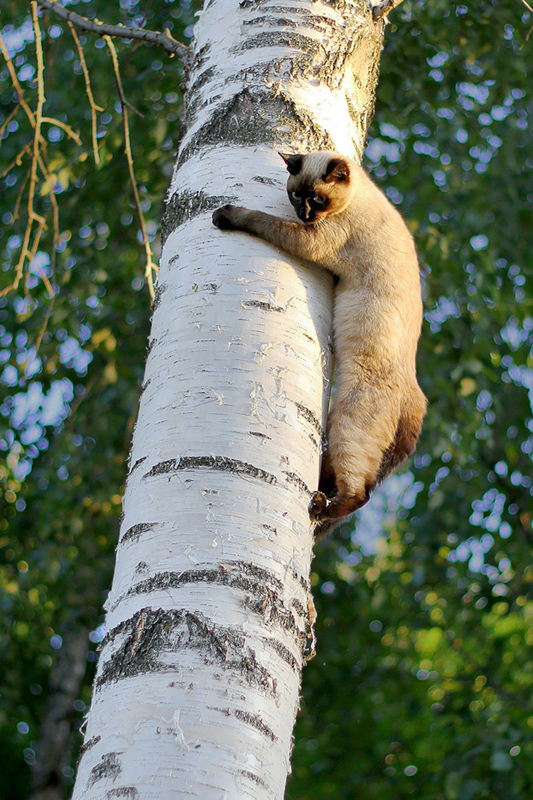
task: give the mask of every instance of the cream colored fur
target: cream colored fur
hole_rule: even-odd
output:
[[[310,503],[310,514],[317,522],[316,534],[321,535],[366,502],[372,488],[414,451],[426,406],[426,400],[417,383],[415,361],[422,317],[422,306],[418,263],[413,239],[399,213],[361,168],[351,160],[332,152],[319,152],[301,156],[283,156],[290,172],[287,188],[291,201],[306,223],[288,222],[262,212],[227,206],[215,212],[212,219],[219,228],[239,230],[258,236],[294,255],[326,268],[338,277],[334,303],[334,339],[338,388],[327,429],[327,449],[324,455],[320,485]],[[317,197],[328,204],[324,210],[315,203]]]

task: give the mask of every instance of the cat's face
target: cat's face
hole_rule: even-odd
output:
[[[353,188],[350,172],[350,160],[335,153],[325,152],[317,152],[304,155],[290,155],[280,153],[285,162],[290,175],[287,184],[288,196],[299,218],[306,224],[320,224],[327,216],[339,213],[349,205],[353,196]]]

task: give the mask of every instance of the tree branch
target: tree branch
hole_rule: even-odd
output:
[[[86,93],[90,104],[92,124],[92,142],[95,165],[100,165],[100,158],[98,150],[97,125],[97,111],[103,111],[102,107],[96,105],[92,91],[90,78],[84,55],[82,46],[76,33],[74,25],[68,20],[69,28],[76,44],[81,66],[84,76],[86,87]]]
[[[402,2],[402,0],[381,0],[377,5],[373,6],[372,12],[374,21],[379,21]]]
[[[153,274],[159,270],[153,260],[153,254],[150,245],[145,223],[134,171],[133,158],[131,150],[127,106],[130,105],[126,100],[124,93],[120,76],[118,57],[112,40],[110,36],[106,34],[103,38],[110,52],[118,91],[121,102],[124,130],[124,136],[125,150],[135,201],[140,223],[146,255],[146,259],[145,275],[148,285],[151,302],[152,304],[155,296],[153,281]]]
[[[162,47],[173,55],[178,55],[185,60],[188,53],[188,47],[173,38],[168,28],[161,32],[125,26],[121,24],[115,25],[103,23],[97,20],[90,20],[62,6],[55,0],[37,0],[38,6],[52,11],[60,17],[87,31],[95,33],[101,36],[106,35],[130,39],[136,39],[156,44]]]

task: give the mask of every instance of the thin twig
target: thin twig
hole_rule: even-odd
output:
[[[44,116],[42,112],[45,101],[44,76],[44,63],[38,13],[36,0],[32,0],[31,6],[35,40],[37,71],[37,83],[38,93],[35,114],[26,103],[12,63],[4,43],[0,35],[0,46],[10,73],[14,87],[19,97],[19,107],[23,108],[34,130],[33,140],[17,157],[6,171],[10,169],[21,160],[26,151],[32,151],[31,165],[20,189],[13,214],[13,221],[17,220],[20,205],[26,185],[29,181],[27,208],[28,217],[20,255],[17,263],[13,282],[1,292],[0,296],[17,289],[22,278],[25,262],[31,263],[35,259],[42,234],[47,228],[46,219],[35,211],[34,204],[38,179],[38,168],[42,172],[52,206],[53,218],[52,251],[50,262],[54,273],[56,248],[59,238],[59,211],[57,201],[55,197],[50,173],[45,163],[46,153],[46,142],[40,130],[43,122],[60,126],[78,145],[82,145],[78,134],[68,125],[54,118]],[[51,297],[54,293],[49,279],[43,273],[43,280]],[[39,225],[33,237],[33,242],[30,248],[34,221]]]
[[[49,320],[54,307],[56,296],[57,298],[57,293],[53,295],[45,316],[45,319],[42,326],[37,339],[35,347],[36,347],[35,355],[37,355],[45,332],[48,325]]]
[[[55,118],[43,116],[41,118],[41,122],[45,122],[56,126],[64,130],[70,138],[71,138],[81,147],[81,141],[78,133],[77,133],[67,124]]]
[[[44,81],[44,66],[40,28],[38,18],[36,1],[32,0],[31,5],[35,39],[37,70],[38,100],[35,115],[35,122],[32,165],[32,169],[30,177],[30,181],[28,203],[28,210],[29,222],[34,220],[44,224],[44,219],[34,211],[33,204],[37,174],[37,165],[41,135],[42,110],[45,102]]]
[[[119,96],[121,101],[125,143],[125,152],[137,210],[140,222],[146,256],[145,276],[148,284],[151,302],[154,298],[153,272],[157,272],[157,267],[153,260],[153,255],[148,238],[134,171],[133,159],[131,149],[127,107],[120,76],[118,59],[112,39],[108,35],[104,35],[104,39],[111,55]]]
[[[22,159],[26,152],[30,151],[32,148],[32,143],[28,143],[18,154],[14,160],[0,173],[0,178],[5,177],[14,166],[20,166],[22,162]]]
[[[15,277],[12,283],[0,291],[0,296],[4,296],[13,290],[16,290],[20,282],[23,272],[23,267],[26,256],[28,252],[28,248],[30,236],[31,236],[32,224],[31,220],[28,220],[22,245],[22,249],[15,271]]]
[[[72,425],[72,423],[74,416],[82,402],[86,399],[94,387],[102,377],[102,373],[98,372],[88,382],[84,388],[83,393],[79,395],[77,399],[73,401],[70,407],[70,411],[68,419],[68,425]]]
[[[44,229],[42,225],[39,225],[37,232],[35,236],[33,245],[30,251],[27,255],[28,265],[31,265],[36,256],[40,240],[42,234]],[[25,295],[29,294],[28,282],[29,276],[29,270],[26,275],[25,288]]]
[[[529,30],[526,36],[524,41],[520,47],[520,51],[528,41],[532,32],[533,32],[533,25]],[[527,0],[522,0],[523,4],[526,6],[529,11],[533,13],[533,8],[525,1]]]
[[[374,21],[379,21],[402,2],[402,0],[381,0],[377,5],[373,6],[372,14]]]
[[[8,116],[0,128],[0,139],[3,135],[3,134],[9,123],[18,112],[20,108],[20,103],[17,103],[17,104],[14,109]]]
[[[530,36],[533,31],[533,25],[529,30],[523,43],[520,47],[519,49],[521,50],[525,44],[529,40]]]
[[[49,294],[49,298],[52,299],[56,296],[53,288],[48,278],[41,267],[39,265],[38,270],[42,280]]]
[[[160,45],[172,55],[179,55],[185,60],[189,51],[187,47],[173,38],[168,28],[161,32],[120,25],[105,24],[97,20],[90,20],[62,6],[54,0],[36,0],[41,7],[52,11],[60,17],[74,24],[78,27],[89,32],[96,33],[100,36],[109,35],[129,39],[136,39]]]
[[[6,47],[0,34],[0,48],[3,54],[21,105],[25,111],[34,129],[34,136],[32,148],[32,159],[29,178],[29,190],[27,207],[28,211],[28,219],[22,245],[22,249],[15,270],[14,281],[0,292],[0,296],[4,296],[12,290],[16,290],[22,277],[25,260],[30,254],[29,245],[34,221],[38,223],[39,227],[36,237],[37,243],[46,224],[44,218],[35,212],[33,205],[37,176],[37,163],[42,136],[40,131],[42,112],[45,100],[43,75],[44,69],[40,29],[38,19],[36,1],[32,0],[31,6],[35,40],[37,68],[38,98],[35,116],[23,98],[23,94]]]
[[[34,114],[24,99],[23,91],[18,79],[11,59],[8,52],[1,34],[0,35],[0,49],[7,65],[13,85],[18,96],[18,103],[17,107],[7,119],[0,130],[0,135],[2,134],[6,126],[18,110],[19,106],[23,108],[34,130],[36,123]],[[64,129],[67,134],[79,145],[81,145],[81,141],[78,134],[72,130],[72,128],[58,119],[42,116],[40,122],[46,122],[57,126]],[[41,55],[41,64],[42,62],[42,46],[39,38],[39,48]],[[44,138],[39,134],[42,142],[46,144]]]
[[[96,105],[92,91],[89,74],[82,47],[72,23],[68,20],[68,25],[77,47],[80,62],[84,76],[86,88],[86,92],[90,105],[92,121],[92,144],[95,164],[99,166],[100,158],[98,150],[97,127],[97,111],[103,111],[102,107]]]
[[[25,112],[33,127],[35,127],[35,119],[33,113],[26,102],[12,62],[2,36],[0,32],[0,49],[5,60],[14,87],[17,93],[19,103]]]
[[[39,166],[43,174],[45,180],[50,188],[48,195],[52,206],[53,220],[52,252],[51,255],[51,265],[53,274],[55,270],[56,248],[60,241],[59,228],[59,207],[52,187],[50,174],[42,156],[39,154]]]
[[[18,212],[22,198],[24,190],[29,179],[31,171],[29,168],[25,177],[18,194],[13,213],[13,219],[11,225],[18,219]]]
[[[28,262],[31,264],[35,258],[38,248],[41,236],[43,232],[44,228],[43,226],[39,225],[37,232],[34,239],[33,245],[31,249],[28,254]]]

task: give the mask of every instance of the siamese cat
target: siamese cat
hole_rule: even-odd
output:
[[[334,347],[338,389],[328,420],[319,486],[309,504],[309,515],[315,523],[315,535],[318,539],[368,501],[371,490],[414,452],[426,408],[426,399],[417,382],[415,361],[422,320],[422,303],[418,261],[412,237],[398,211],[355,162],[334,152],[316,152],[305,155],[281,154],[289,173],[287,193],[300,221],[289,222],[263,212],[227,205],[213,212],[213,224],[222,230],[242,231],[261,238],[288,253],[325,268],[338,278],[334,301]]]

